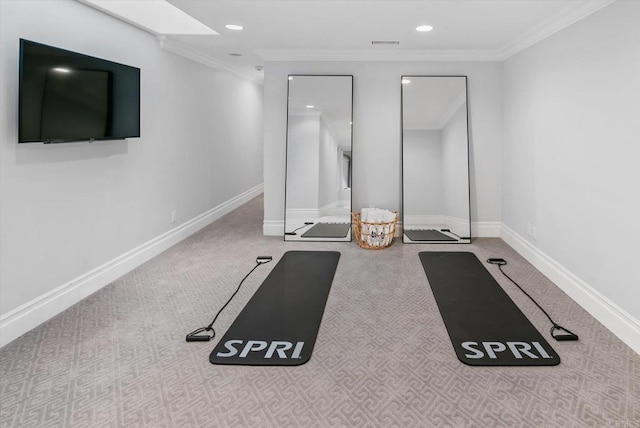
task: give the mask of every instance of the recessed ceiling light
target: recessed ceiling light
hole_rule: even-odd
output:
[[[238,31],[243,30],[243,26],[234,24],[228,24],[224,27],[230,30]]]
[[[233,52],[235,53],[229,53],[230,56],[239,57],[243,56],[242,55],[241,53],[237,53]]]
[[[411,82],[412,81],[406,78],[403,78],[401,81],[402,84],[407,84]]]
[[[416,30],[420,32],[428,32],[433,30],[433,26],[427,25],[421,25],[417,27],[416,26]]]
[[[312,105],[306,105],[306,108],[312,109],[315,107]]]

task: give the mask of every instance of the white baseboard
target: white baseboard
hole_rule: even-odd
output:
[[[263,220],[263,236],[279,236],[284,237],[284,220]]]
[[[289,219],[315,219],[321,216],[321,209],[288,209],[287,214]]]
[[[502,223],[502,239],[545,275],[576,302],[637,353],[640,354],[640,321],[635,318],[592,287],[529,242],[507,226]]]
[[[262,183],[163,234],[123,254],[90,271],[83,274],[28,302],[0,316],[0,347],[5,345],[100,289],[194,233],[262,193],[264,188]]]
[[[497,238],[501,237],[502,233],[502,222],[497,222],[483,221],[481,222],[472,222],[471,227],[472,238],[484,238],[493,237]]]

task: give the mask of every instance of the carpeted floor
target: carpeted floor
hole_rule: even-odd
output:
[[[260,196],[0,350],[0,427],[477,427],[640,427],[640,358],[500,239],[477,239],[469,245],[403,244],[398,240],[386,251],[363,250],[353,243],[284,243],[281,238],[262,236],[262,200]],[[580,335],[581,341],[560,343],[549,338],[549,322],[539,310],[491,265],[489,270],[560,355],[563,363],[555,367],[498,368],[465,366],[456,358],[418,257],[418,252],[431,250],[474,251],[482,261],[488,257],[505,257],[510,263],[505,269],[560,322]],[[298,367],[212,366],[207,359],[216,342],[186,343],[184,334],[207,323],[235,289],[240,278],[253,267],[257,255],[272,255],[275,261],[256,270],[217,321],[218,340],[285,250],[336,250],[342,253],[311,361]]]

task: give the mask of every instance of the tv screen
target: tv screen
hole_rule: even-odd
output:
[[[56,143],[60,142],[120,139],[140,136],[140,69],[42,44],[22,39],[20,43],[19,121],[19,143],[35,142]]]

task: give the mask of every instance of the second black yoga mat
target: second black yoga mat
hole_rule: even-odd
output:
[[[405,230],[404,233],[410,240],[415,241],[458,241],[458,239],[449,236],[439,231],[431,229],[425,230]]]
[[[214,364],[259,365],[269,365],[278,366],[303,364],[310,359],[322,318],[325,306],[340,256],[340,252],[322,251],[290,251],[285,253],[249,301],[220,341],[210,354],[210,362]]]
[[[473,253],[467,252],[420,252],[419,256],[421,261],[458,359],[467,365],[486,366],[548,366],[560,364],[560,358]]]
[[[351,226],[351,224],[347,223],[318,223],[305,232],[301,236],[304,238],[344,238],[346,237]]]

